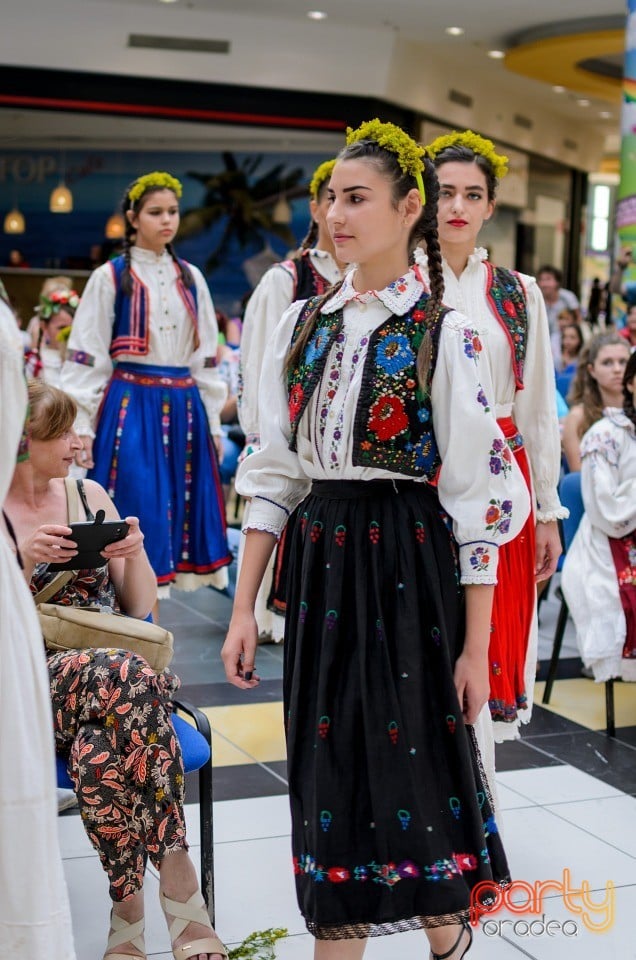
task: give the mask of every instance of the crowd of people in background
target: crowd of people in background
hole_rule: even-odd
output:
[[[483,224],[496,214],[496,193],[507,163],[490,142],[468,131],[438,138],[425,150],[394,126],[373,121],[350,133],[342,153],[317,167],[309,187],[309,232],[300,247],[266,272],[235,318],[215,308],[204,274],[175,253],[181,183],[166,172],[138,176],[122,199],[127,237],[78,294],[70,277],[52,276],[43,284],[31,318],[15,319],[5,290],[0,297],[1,443],[0,620],[3,710],[37,709],[39,733],[26,749],[45,781],[0,778],[0,829],[20,837],[15,800],[38,812],[48,834],[36,836],[23,871],[49,885],[32,912],[12,900],[0,870],[0,942],[8,951],[73,960],[70,923],[54,828],[53,747],[65,754],[85,827],[108,877],[113,914],[104,958],[144,957],[143,877],[148,858],[160,872],[160,894],[178,960],[224,960],[228,952],[209,924],[186,844],[182,763],[169,718],[178,680],[168,669],[158,675],[128,650],[43,653],[32,599],[77,606],[101,605],[159,623],[159,599],[171,589],[226,588],[233,555],[226,516],[238,493],[244,498],[237,597],[223,656],[229,681],[247,691],[257,686],[256,647],[286,639],[284,687],[297,892],[319,960],[336,958],[343,940],[360,944],[346,956],[362,956],[366,935],[423,927],[434,957],[463,958],[473,937],[464,920],[471,887],[481,879],[508,880],[494,784],[494,740],[512,738],[531,711],[537,647],[537,585],[553,576],[561,550],[559,478],[580,471],[586,517],[566,558],[563,587],[574,616],[582,657],[597,679],[636,679],[636,295],[621,279],[632,254],[623,250],[609,283],[594,279],[586,309],[553,265],[541,265],[535,279],[492,262],[477,241]],[[380,863],[385,844],[401,849],[401,861],[452,865],[456,848],[476,862],[453,887],[434,886],[412,874],[409,898],[383,902],[380,887],[316,882],[316,864],[348,852],[347,870]],[[128,523],[126,537],[105,550],[102,565],[61,580],[49,565],[73,558],[68,490],[77,490],[87,521],[99,511]],[[374,800],[367,783],[382,783],[394,806],[434,826],[405,846],[403,822],[370,816]],[[413,770],[441,785],[432,804],[411,790]],[[613,329],[609,302],[612,292],[628,301],[624,328]],[[312,732],[325,718],[342,732],[323,751]],[[438,814],[449,796],[471,815],[461,825]],[[5,699],[5,664],[22,678],[24,689]],[[399,725],[411,726],[411,755],[394,749]],[[128,718],[112,730],[110,699],[115,692]],[[102,756],[99,784],[83,759],[92,752]],[[149,743],[155,745],[143,770],[130,757]],[[415,659],[412,678],[394,666]],[[443,726],[420,705],[433,702]],[[383,702],[396,716],[367,708]],[[393,545],[402,540],[399,571]],[[20,919],[12,934],[7,911]],[[17,251],[12,266],[27,266]]]

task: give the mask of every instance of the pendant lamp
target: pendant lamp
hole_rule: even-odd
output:
[[[108,239],[122,239],[125,235],[126,226],[124,218],[121,213],[115,213],[108,218],[105,227],[105,237]]]
[[[70,213],[73,209],[73,195],[69,189],[62,180],[59,185],[52,190],[49,200],[49,210],[53,213]]]
[[[25,220],[23,214],[15,207],[7,213],[4,219],[4,224],[3,229],[6,234],[23,234],[25,231]]]

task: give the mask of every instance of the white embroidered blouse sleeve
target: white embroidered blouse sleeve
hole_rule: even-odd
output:
[[[67,351],[67,358],[62,368],[61,379],[61,388],[72,396],[77,403],[78,409],[75,425],[76,432],[80,435],[94,436],[95,421],[104,390],[112,373],[113,366],[110,354],[114,317],[115,287],[110,264],[105,264],[91,274],[73,320]]]
[[[480,355],[482,348],[476,331],[471,328],[468,320],[455,311],[445,317],[440,339],[438,359],[433,379],[431,396],[435,434],[442,463],[438,484],[440,502],[452,519],[455,536],[459,546],[461,581],[465,584],[481,583],[496,584],[498,547],[514,538],[521,530],[530,512],[530,498],[524,478],[498,425],[488,397],[490,390],[487,365]]]
[[[534,279],[528,278],[526,286],[528,317],[528,337],[524,376],[524,389],[515,394],[515,421],[523,437],[530,465],[537,510],[537,520],[545,522],[560,519],[568,515],[567,509],[561,506],[558,493],[561,459],[561,442],[556,407],[556,386],[548,320],[542,295]]]
[[[279,537],[290,514],[308,492],[311,482],[303,470],[297,453],[288,449],[291,432],[288,405],[287,379],[285,369],[286,358],[293,332],[303,302],[296,302],[285,312],[266,348],[260,384],[260,401],[268,415],[262,419],[261,447],[249,454],[239,466],[236,481],[236,489],[243,496],[251,499],[247,528],[265,530]]]
[[[199,347],[192,355],[190,366],[191,373],[198,387],[207,415],[211,433],[217,436],[222,435],[220,414],[227,396],[227,385],[221,378],[216,367],[216,359],[218,339],[218,327],[211,295],[207,284],[201,272],[195,267],[189,265],[196,283],[198,307],[198,319]]]
[[[593,426],[584,437],[582,443],[582,463],[581,470],[582,494],[586,512],[592,525],[598,528],[609,537],[620,538],[636,529],[636,476],[620,479],[620,459],[625,443],[633,443],[624,430],[608,424],[607,420],[603,419]]]
[[[294,281],[288,269],[282,265],[274,265],[264,274],[251,296],[245,310],[241,340],[241,355],[240,359],[241,385],[238,400],[238,411],[239,421],[246,437],[246,448],[256,449],[260,442],[258,391],[265,351],[281,318],[292,302],[294,290]]]

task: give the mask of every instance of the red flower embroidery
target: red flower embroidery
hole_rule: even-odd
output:
[[[424,311],[420,310],[414,310],[411,315],[413,321],[417,323],[421,322],[425,319],[425,315]]]
[[[397,396],[382,396],[373,405],[370,412],[369,429],[376,434],[379,440],[389,440],[405,430],[409,424],[408,417],[405,411],[403,402]]]
[[[494,523],[500,518],[501,512],[498,507],[492,505],[488,507],[486,514],[486,523],[489,525]]]
[[[328,879],[333,883],[340,883],[349,880],[350,876],[349,870],[343,867],[332,867],[327,871]]]
[[[505,300],[502,302],[502,306],[507,315],[512,318],[516,318],[517,314],[516,308],[513,303],[509,300]]]
[[[291,390],[289,400],[289,410],[290,418],[292,422],[295,420],[301,408],[304,396],[304,392],[301,384],[295,384]]]

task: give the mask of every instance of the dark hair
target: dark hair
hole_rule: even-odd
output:
[[[423,241],[426,245],[432,306],[440,308],[444,292],[444,283],[442,269],[442,259],[437,228],[437,208],[439,188],[434,166],[430,159],[424,158],[423,178],[426,200],[419,218],[412,229],[409,241],[410,252]],[[415,178],[401,169],[396,154],[380,146],[376,140],[367,139],[357,141],[345,147],[338,156],[337,161],[364,160],[375,165],[379,171],[392,185],[393,201],[395,207],[413,188],[417,189]],[[311,339],[322,307],[342,285],[341,280],[322,296],[305,322],[297,341],[288,353],[287,370],[292,371],[297,365],[307,344]],[[431,350],[430,336],[426,335],[418,351],[417,364],[418,376],[422,384],[426,383],[430,364]]]
[[[561,285],[563,277],[562,273],[559,269],[554,266],[547,264],[540,267],[537,271],[536,276],[539,277],[542,273],[546,273],[552,275],[557,283]]]
[[[474,162],[485,177],[487,188],[487,195],[490,202],[495,202],[498,181],[491,162],[483,155],[462,144],[453,144],[438,152],[433,161],[436,169],[446,163],[453,162],[470,163]]]
[[[636,351],[632,352],[625,369],[622,382],[623,390],[623,410],[626,415],[636,427],[636,411],[634,394],[627,389],[627,384],[635,378],[636,374]]]
[[[134,244],[135,229],[128,220],[128,212],[133,211],[136,215],[141,211],[147,198],[154,193],[171,188],[159,185],[151,185],[132,203],[129,194],[137,182],[136,180],[129,185],[123,198],[121,208],[123,212],[125,223],[125,236],[123,241],[125,265],[121,275],[121,286],[124,293],[128,296],[132,295],[133,287],[130,266],[131,261],[130,252],[131,248]],[[178,260],[172,243],[166,243],[166,249],[178,267],[184,285],[189,288],[194,287],[195,283],[191,272],[188,267]]]
[[[583,418],[578,430],[581,438],[587,430],[603,416],[603,402],[597,380],[591,375],[587,365],[593,365],[602,349],[609,346],[622,345],[629,351],[629,344],[625,339],[614,332],[605,332],[592,338],[580,353],[577,370],[573,379],[567,400],[570,407],[581,404],[583,411]]]

